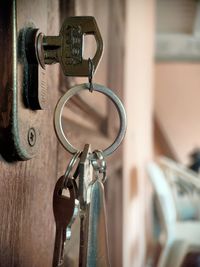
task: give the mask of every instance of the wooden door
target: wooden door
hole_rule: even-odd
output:
[[[44,111],[39,111],[40,129],[40,136],[41,140],[39,148],[35,157],[26,161],[18,161],[9,163],[1,156],[0,168],[0,267],[46,267],[51,266],[53,253],[55,233],[55,226],[52,208],[52,196],[56,180],[62,175],[71,156],[59,143],[56,138],[53,127],[53,114],[56,103],[60,96],[74,84],[82,80],[63,77],[58,65],[47,66],[46,70],[48,101],[48,109]],[[104,84],[113,89],[118,95],[122,97],[123,44],[124,4],[121,0],[84,1],[78,0],[64,1],[60,0],[17,0],[17,16],[21,25],[26,21],[34,21],[37,17],[43,20],[45,34],[52,35],[58,35],[60,26],[66,16],[75,15],[91,15],[96,17],[104,42],[104,55],[94,79],[96,83]],[[118,120],[113,107],[106,98],[95,93],[91,94],[87,93],[73,98],[65,110],[63,117],[63,124],[68,137],[74,145],[80,147],[87,143],[91,143],[93,148],[103,148],[111,143],[117,133]],[[109,178],[105,185],[106,193],[108,220],[109,242],[110,255],[112,266],[122,266],[122,161],[121,148],[116,153],[108,158],[108,174]],[[66,257],[69,264],[65,266],[77,266],[79,229],[77,220],[73,228],[72,240],[66,244]],[[9,82],[5,69],[0,68],[4,78],[0,81],[1,91]],[[1,107],[1,121],[3,119],[3,112]],[[5,36],[1,36],[1,45]],[[4,58],[3,51],[0,58]],[[10,59],[6,58],[8,65]],[[4,124],[1,122],[1,129]]]

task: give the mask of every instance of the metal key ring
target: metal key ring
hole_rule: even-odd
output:
[[[67,187],[69,178],[72,170],[76,163],[82,152],[81,151],[77,151],[73,156],[70,161],[64,174],[65,179],[64,182],[64,186]],[[72,176],[71,178],[73,178]]]
[[[61,122],[62,113],[64,106],[68,100],[79,92],[83,90],[88,90],[89,86],[89,84],[85,83],[86,84],[81,84],[73,87],[64,94],[59,100],[55,109],[54,118],[54,126],[56,134],[63,147],[73,154],[80,150],[78,150],[69,142],[64,133],[62,126],[62,120]],[[124,107],[121,101],[113,91],[101,85],[97,84],[93,84],[93,90],[101,93],[109,97],[109,98],[114,104],[118,112],[119,117],[120,121],[120,128],[117,136],[113,143],[107,148],[102,151],[104,157],[108,156],[111,154],[118,148],[122,141],[125,135],[127,123],[126,114]]]
[[[94,150],[92,154],[91,155],[91,161],[93,168],[97,175],[98,178],[100,173],[101,174],[102,174],[101,182],[103,183],[107,180],[106,167],[107,169],[106,162],[106,161],[103,155],[103,152],[100,150]]]
[[[69,163],[65,172],[64,176],[67,177],[69,176],[73,168],[77,161],[77,160],[81,154],[81,151],[77,151],[71,159]]]

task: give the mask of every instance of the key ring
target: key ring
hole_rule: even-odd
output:
[[[90,158],[94,171],[96,172],[97,178],[99,174],[102,174],[102,178],[101,180],[103,184],[106,180],[107,179],[106,170],[107,167],[105,159],[101,150],[95,150],[91,155],[91,160]]]
[[[65,177],[64,186],[67,186],[68,182],[68,179],[70,175],[72,170],[76,163],[82,152],[81,151],[77,151],[73,156],[70,161],[65,172],[64,177]]]
[[[88,90],[89,86],[89,84],[85,83],[87,84],[81,84],[73,87],[64,94],[59,100],[55,109],[54,118],[54,126],[56,134],[60,142],[66,150],[73,154],[80,150],[77,150],[68,140],[65,135],[63,130],[61,118],[62,117],[62,113],[64,106],[68,100],[79,92],[83,90]],[[125,135],[127,123],[126,114],[124,107],[121,101],[113,91],[101,85],[97,84],[93,84],[93,91],[96,91],[101,93],[109,97],[109,98],[114,104],[118,112],[119,117],[120,121],[120,128],[117,136],[113,143],[108,147],[102,151],[103,156],[105,157],[110,155],[111,154],[118,148],[122,141]]]

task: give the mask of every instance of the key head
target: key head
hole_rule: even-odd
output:
[[[96,22],[95,18],[91,16],[76,16],[74,17],[70,17],[65,20],[62,26],[60,33],[61,41],[61,45],[57,55],[63,71],[66,76],[88,76],[89,71],[88,60],[83,59],[84,35],[94,35],[96,41],[97,47],[96,54],[92,60],[94,67],[94,73],[102,56],[103,48],[103,43],[101,35]]]
[[[45,64],[53,64],[59,62],[63,71],[64,75],[69,76],[88,77],[89,71],[89,64],[88,59],[83,59],[84,39],[84,35],[93,35],[96,41],[97,48],[94,57],[91,59],[93,64],[93,75],[100,61],[103,51],[103,41],[98,27],[95,18],[91,16],[76,16],[74,17],[68,17],[64,22],[62,26],[60,31],[59,36],[46,36],[40,33],[36,44],[37,58],[41,66],[45,69]]]
[[[56,225],[63,228],[64,229],[66,229],[71,220],[72,217],[74,212],[76,195],[77,195],[76,191],[75,182],[70,179],[69,180],[67,187],[69,194],[69,196],[64,195],[64,191],[67,192],[65,187],[64,186],[66,178],[65,176],[61,176],[57,182],[55,186],[53,197],[53,209]]]

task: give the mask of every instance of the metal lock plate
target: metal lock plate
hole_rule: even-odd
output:
[[[24,97],[24,91],[30,78],[29,75],[28,63],[23,46],[25,41],[23,32],[30,28],[34,28],[38,25],[42,31],[47,32],[47,15],[42,11],[47,9],[47,0],[42,1],[36,0],[34,3],[34,12],[30,5],[29,1],[23,0],[18,1],[14,0],[10,0],[6,1],[0,1],[0,28],[1,32],[0,41],[1,60],[0,69],[0,148],[0,152],[6,160],[10,161],[17,160],[27,160],[35,156],[39,150],[40,144],[41,132],[43,121],[40,111],[35,111],[25,106]],[[38,75],[39,87],[43,92],[44,95],[46,91],[45,82],[45,71],[38,68]],[[30,21],[26,19],[30,17]]]

